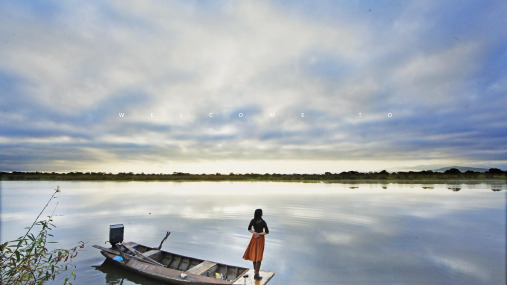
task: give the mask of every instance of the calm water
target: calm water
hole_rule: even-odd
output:
[[[70,248],[82,240],[88,243],[75,262],[78,279],[73,284],[160,284],[103,263],[104,259],[91,245],[96,244],[103,245],[108,238],[109,225],[120,223],[125,224],[125,240],[157,246],[167,230],[172,232],[163,249],[210,260],[249,267],[251,263],[241,259],[250,237],[246,228],[256,208],[262,208],[271,232],[267,237],[263,269],[277,272],[270,284],[506,284],[506,184],[440,184],[432,185],[410,184],[355,184],[233,182],[181,182],[1,182],[1,241],[14,239],[23,234],[23,227],[30,225],[58,184],[62,189],[54,223],[59,227],[53,233],[60,246]]]

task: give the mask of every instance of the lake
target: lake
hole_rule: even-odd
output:
[[[4,182],[1,185],[1,241],[12,240],[25,233],[23,228],[30,225],[58,185],[62,191],[57,201],[54,222],[58,227],[52,231],[59,247],[71,248],[81,240],[87,244],[75,260],[77,278],[73,284],[161,284],[104,263],[104,258],[92,245],[97,244],[103,246],[109,235],[109,224],[125,224],[125,241],[134,241],[157,247],[167,230],[172,232],[162,249],[185,255],[251,268],[251,262],[243,260],[242,256],[251,236],[246,228],[256,208],[262,208],[271,233],[267,236],[262,269],[277,272],[269,285],[286,284],[506,284],[506,184],[351,184],[244,182]],[[61,280],[50,284],[63,284]],[[51,213],[55,204],[46,212]]]

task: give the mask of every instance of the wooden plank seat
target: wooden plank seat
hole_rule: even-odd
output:
[[[204,261],[186,271],[187,275],[188,273],[193,274],[200,275],[204,273],[208,270],[217,265],[217,263],[209,261]]]
[[[147,257],[150,257],[151,259],[151,256],[155,255],[161,252],[160,250],[154,249],[155,250],[150,250],[146,252],[145,252],[141,254]]]

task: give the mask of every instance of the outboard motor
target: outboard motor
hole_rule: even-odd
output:
[[[120,243],[123,242],[124,234],[124,225],[122,224],[117,224],[113,225],[110,225],[110,227],[109,240],[110,244],[114,246],[116,243]]]

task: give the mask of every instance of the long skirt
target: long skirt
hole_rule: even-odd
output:
[[[243,256],[243,259],[248,260],[255,262],[262,261],[265,242],[265,238],[264,235],[258,236],[260,237],[255,238],[255,236],[253,235],[247,248]]]

